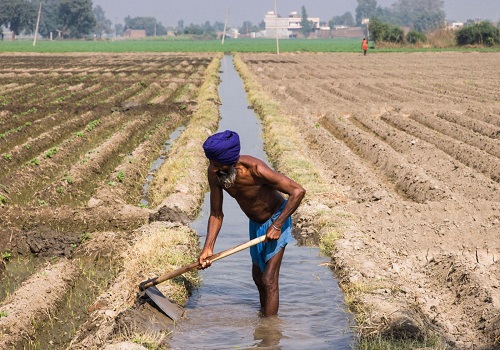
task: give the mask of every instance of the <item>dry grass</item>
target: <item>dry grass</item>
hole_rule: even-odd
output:
[[[219,119],[218,100],[218,86],[220,79],[218,73],[221,55],[218,55],[207,68],[204,83],[199,90],[197,98],[198,108],[194,113],[189,124],[177,141],[173,145],[168,158],[159,170],[152,185],[151,192],[151,207],[157,206],[164,202],[168,196],[182,191],[182,197],[186,203],[178,203],[183,211],[187,211],[191,217],[201,201],[206,190],[206,168],[208,164],[201,146],[207,137],[216,130]]]
[[[124,263],[124,274],[127,280],[131,282],[135,288],[145,279],[155,277],[171,271],[196,260],[199,253],[199,248],[198,239],[195,231],[185,226],[174,224],[158,222],[143,229],[143,233],[133,247]],[[158,286],[158,289],[177,303],[183,305],[187,299],[189,290],[185,287],[191,287],[199,284],[198,273],[194,271],[185,274],[176,279],[168,280]]]
[[[430,47],[439,48],[444,48],[455,47],[456,45],[455,31],[449,30],[441,30],[427,34],[427,41],[426,45]]]

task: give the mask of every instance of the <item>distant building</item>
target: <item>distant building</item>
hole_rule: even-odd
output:
[[[280,17],[275,14],[274,11],[268,11],[264,18],[265,28],[265,37],[276,37],[276,32],[278,37],[285,38],[296,37],[300,32],[302,28],[301,23],[302,19],[296,11],[291,12],[288,17]],[[320,19],[316,18],[308,17],[308,20],[312,22],[311,29],[312,31],[316,31],[320,29]]]
[[[453,29],[453,30],[462,28],[464,25],[464,23],[462,22],[451,22],[453,23],[449,23],[448,27],[449,29]]]
[[[145,38],[146,36],[146,31],[144,30],[137,30],[129,29],[127,30],[126,30],[123,36],[126,38]]]
[[[335,26],[332,30],[328,27],[322,28],[318,31],[316,36],[320,38],[362,38],[366,36],[364,29],[360,27]]]

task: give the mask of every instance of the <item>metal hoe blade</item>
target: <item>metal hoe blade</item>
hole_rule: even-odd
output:
[[[151,286],[145,290],[146,295],[163,311],[166,315],[176,322],[183,316],[184,310],[180,307],[174,303],[170,301],[160,292],[156,286]]]

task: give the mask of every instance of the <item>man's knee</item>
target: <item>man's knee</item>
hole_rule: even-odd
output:
[[[262,284],[264,288],[268,291],[274,291],[278,290],[278,276],[275,276],[277,275],[273,273],[267,274],[265,272],[262,278]]]

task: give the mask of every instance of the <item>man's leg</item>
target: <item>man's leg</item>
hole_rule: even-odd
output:
[[[285,248],[283,248],[267,262],[265,271],[263,273],[258,266],[254,264],[252,270],[253,279],[259,291],[261,310],[265,317],[275,315],[277,314],[279,306],[279,272]]]

